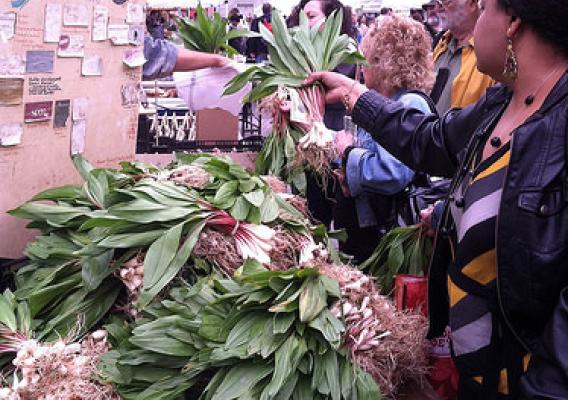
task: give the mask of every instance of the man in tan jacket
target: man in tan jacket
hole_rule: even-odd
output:
[[[475,25],[479,15],[477,0],[438,0],[443,9],[442,17],[444,25],[447,31],[438,43],[434,51],[434,58],[438,76],[436,84],[432,92],[432,97],[436,104],[438,112],[442,114],[452,108],[463,108],[477,101],[485,92],[487,88],[496,84],[491,78],[479,72],[476,66],[477,62],[474,50],[473,33]]]

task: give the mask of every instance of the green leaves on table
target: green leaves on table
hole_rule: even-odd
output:
[[[314,269],[296,269],[283,272],[270,272],[255,261],[247,261],[234,280],[213,278],[200,280],[194,287],[179,287],[171,291],[172,299],[150,306],[133,330],[133,337],[114,351],[113,357],[103,360],[101,368],[106,377],[118,387],[121,393],[143,393],[151,387],[164,399],[176,399],[167,389],[165,383],[177,378],[182,372],[179,362],[185,359],[186,365],[182,373],[191,374],[197,381],[201,375],[210,379],[201,398],[213,400],[246,399],[380,399],[379,391],[371,378],[350,362],[339,347],[344,325],[329,312],[329,307],[339,293],[338,284],[322,276]],[[171,362],[162,369],[164,375],[160,383],[148,382],[143,379],[154,367],[166,361]],[[163,391],[158,390],[164,384]]]

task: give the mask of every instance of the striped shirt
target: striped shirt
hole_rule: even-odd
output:
[[[450,301],[450,328],[453,355],[461,375],[469,378],[482,384],[484,374],[495,364],[495,350],[501,346],[493,329],[498,311],[496,282],[497,274],[496,249],[496,230],[498,213],[502,195],[502,189],[510,157],[510,148],[507,144],[477,166],[472,166],[468,175],[454,194],[455,201],[452,205],[452,215],[456,224],[457,245],[453,264],[449,267],[448,286]],[[508,392],[507,368],[501,368],[498,390],[505,399]]]

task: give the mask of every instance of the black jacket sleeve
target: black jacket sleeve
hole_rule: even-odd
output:
[[[486,97],[482,98],[479,102],[467,108],[461,110],[457,109],[451,110],[442,117],[432,114],[425,114],[418,110],[411,108],[406,108],[402,103],[390,100],[373,91],[368,91],[361,96],[357,102],[352,113],[353,121],[371,134],[376,141],[388,151],[412,169],[437,176],[452,177],[458,164],[459,153],[463,151],[476,129],[482,122],[484,114]]]
[[[535,350],[532,355],[527,373],[523,377],[521,383],[523,392],[526,399],[543,400],[547,399],[554,400],[568,399],[568,288],[565,288],[562,292],[553,316]]]

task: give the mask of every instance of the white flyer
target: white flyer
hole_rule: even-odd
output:
[[[145,23],[145,17],[144,4],[140,3],[128,3],[127,7],[126,18],[126,22],[129,24],[141,24]]]
[[[103,61],[101,56],[95,55],[90,55],[84,57],[82,61],[82,76],[103,76]]]
[[[11,53],[4,54],[0,53],[0,75],[17,76],[25,74],[25,60],[23,56],[19,54],[9,54]]]
[[[107,33],[109,16],[109,12],[108,7],[97,5],[94,8],[93,18],[92,39],[94,41],[104,41],[108,39]]]
[[[108,24],[108,37],[111,41],[113,45],[130,45],[129,36],[129,29],[130,29],[129,25],[123,24]]]
[[[45,9],[44,32],[44,42],[49,43],[58,43],[60,39],[61,34],[62,16],[62,4],[47,4]]]
[[[14,146],[20,144],[23,132],[23,127],[21,123],[9,123],[5,124],[0,124],[0,146]]]
[[[8,40],[12,39],[15,35],[16,17],[16,13],[12,12],[0,12],[0,43],[6,42]]]
[[[60,37],[58,49],[58,57],[78,57],[80,58],[84,56],[84,37],[81,35],[61,35]]]
[[[63,24],[66,26],[89,26],[89,9],[86,4],[66,3],[63,9]]]
[[[145,27],[142,25],[130,25],[129,30],[129,42],[131,45],[138,46],[142,46],[144,41]]]
[[[85,152],[86,130],[86,120],[79,120],[73,122],[72,130],[71,135],[71,155],[81,154]]]
[[[148,60],[144,57],[143,48],[128,48],[123,53],[123,60],[124,64],[131,68],[142,67]]]
[[[73,100],[72,111],[72,120],[75,121],[86,120],[88,111],[89,102],[88,98],[77,98]]]

